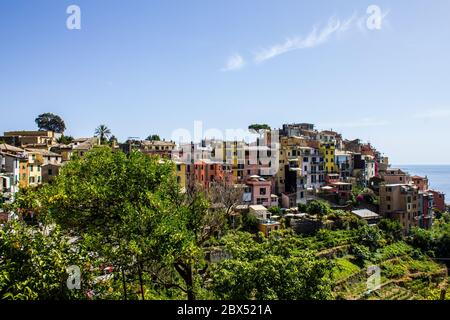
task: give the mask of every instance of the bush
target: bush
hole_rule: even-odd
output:
[[[401,223],[397,220],[386,219],[382,219],[378,224],[379,229],[383,231],[392,243],[393,242],[398,241],[402,239],[403,229]]]
[[[329,204],[327,202],[318,200],[312,200],[307,206],[307,213],[314,215],[324,216],[325,215],[331,212],[331,208]]]
[[[242,226],[243,230],[244,230],[251,233],[256,233],[258,230],[258,222],[257,218],[254,214],[248,213],[242,215]]]
[[[369,248],[363,245],[357,244],[353,244],[350,249],[350,251],[355,257],[356,262],[361,266],[363,266],[365,261],[370,261],[372,257],[372,256],[371,252]]]
[[[273,214],[279,214],[281,213],[281,209],[277,206],[273,206],[269,208],[268,211]]]
[[[298,211],[302,213],[304,213],[308,212],[308,206],[306,204],[300,203],[298,205]]]

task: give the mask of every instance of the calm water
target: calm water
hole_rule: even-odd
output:
[[[393,166],[391,167],[399,168],[407,172],[411,175],[428,176],[430,188],[438,190],[446,194],[446,202],[449,203],[450,201],[450,165],[399,165],[397,166]]]

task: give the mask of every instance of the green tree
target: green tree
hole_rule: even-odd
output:
[[[239,232],[229,234],[222,239],[223,249],[230,257],[212,265],[209,271],[211,276],[210,289],[218,299],[245,300],[275,300],[328,299],[331,295],[330,261],[324,259],[318,259],[313,252],[308,250],[299,250],[295,248],[296,237],[288,232],[273,232],[269,238],[260,237],[258,242],[250,233]]]
[[[383,219],[377,224],[379,228],[379,229],[383,231],[386,235],[390,242],[393,242],[401,240],[403,235],[403,228],[400,222],[401,221],[390,219]]]
[[[271,130],[271,127],[269,125],[265,124],[252,124],[247,128],[251,131],[253,131],[259,134],[264,130]]]
[[[146,139],[146,140],[151,141],[161,141],[161,140],[160,136],[156,134],[151,134],[153,135],[149,135]]]
[[[45,130],[52,131],[58,133],[62,133],[65,131],[66,127],[64,122],[62,118],[59,116],[52,113],[46,113],[39,115],[35,120],[35,121],[40,131],[41,130]]]
[[[111,135],[111,131],[106,125],[102,124],[95,130],[95,136],[99,137],[100,139],[100,143],[103,144],[104,144]]]
[[[73,142],[74,140],[75,139],[71,136],[67,136],[63,135],[58,139],[57,140],[58,143],[67,145]]]
[[[144,299],[151,289],[165,293],[169,290],[176,290],[191,299],[195,299],[200,277],[199,272],[205,268],[203,246],[223,226],[225,214],[220,210],[210,210],[206,195],[196,190],[184,194],[177,184],[174,165],[171,161],[162,162],[156,157],[149,157],[134,151],[127,157],[123,152],[112,152],[108,146],[94,149],[82,158],[75,158],[62,168],[60,174],[52,183],[41,188],[17,203],[18,207],[31,206],[41,221],[54,222],[66,232],[89,240],[89,249],[123,272],[119,276],[124,280],[123,291],[124,297],[129,286],[133,287],[133,283],[137,278],[141,298]]]
[[[314,200],[310,202],[309,201],[307,208],[307,212],[310,214],[314,215],[318,215],[319,217],[323,217],[331,212],[331,208],[329,204],[327,202],[319,200]]]
[[[0,229],[0,299],[23,300],[33,300],[38,299],[42,300],[77,299],[83,299],[92,284],[92,280],[86,271],[90,267],[88,258],[79,247],[70,246],[67,238],[63,237],[59,228],[52,228],[42,229],[38,227],[28,226],[21,222],[10,222]],[[80,266],[81,276],[81,290],[70,290],[67,286],[68,273],[67,268],[73,265]]]

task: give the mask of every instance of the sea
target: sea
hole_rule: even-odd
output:
[[[411,175],[426,176],[428,177],[429,183],[430,188],[443,192],[446,196],[446,203],[450,204],[450,165],[392,165],[391,168],[399,168],[407,172]]]

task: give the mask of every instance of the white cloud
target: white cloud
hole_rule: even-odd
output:
[[[450,117],[450,109],[435,109],[424,112],[418,113],[416,113],[413,117],[413,118],[418,119],[436,119]]]
[[[245,65],[245,61],[241,55],[237,54],[234,54],[229,57],[225,67],[220,70],[225,72],[228,71],[232,71],[240,69],[244,67]]]
[[[298,37],[288,38],[283,44],[277,44],[265,49],[261,50],[255,54],[255,62],[260,63],[290,51],[315,47],[324,43],[330,40],[332,35],[338,33],[340,34],[350,30],[357,20],[355,14],[347,19],[343,20],[337,19],[333,17],[329,19],[327,24],[323,28],[319,29],[316,27],[305,37]]]

